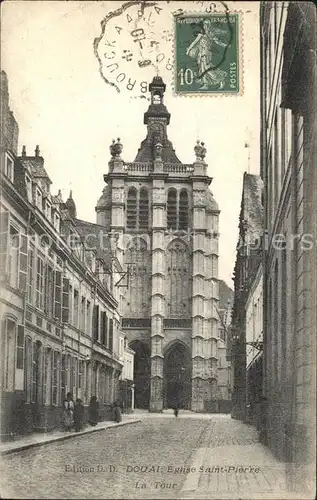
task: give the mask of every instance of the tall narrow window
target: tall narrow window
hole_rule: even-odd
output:
[[[43,309],[43,302],[44,294],[43,296],[44,280],[44,263],[43,259],[39,256],[37,258],[36,280],[36,305],[39,309]]]
[[[8,210],[7,210],[2,207],[0,213],[0,280],[7,276],[7,269],[9,249],[8,247],[9,227],[9,214]]]
[[[61,373],[61,399],[62,403],[65,399],[66,397],[66,388],[67,382],[66,377],[67,373],[66,368],[66,355],[64,354],[62,354]]]
[[[188,208],[189,210],[188,203],[188,194],[186,190],[182,190],[180,193],[179,206],[179,229],[187,230],[188,226]]]
[[[35,250],[33,246],[32,245],[29,249],[28,254],[28,270],[27,291],[27,299],[30,304],[33,304],[33,293],[34,287],[33,289],[34,283],[34,266],[35,254]]]
[[[82,360],[78,360],[78,389],[79,393],[78,396],[81,397],[82,384],[83,374],[83,362]]]
[[[149,204],[148,193],[147,189],[143,188],[140,190],[139,205],[139,229],[143,229],[146,230],[148,229],[149,219]]]
[[[51,403],[51,398],[52,376],[52,351],[50,347],[46,347],[45,349],[44,358],[44,385],[43,389],[44,403],[46,405],[50,405]]]
[[[23,371],[24,351],[24,326],[22,325],[18,325],[17,337],[17,341],[16,362],[16,368],[18,369],[22,369]]]
[[[86,330],[88,333],[89,335],[91,328],[91,305],[90,301],[87,300],[86,305]]]
[[[14,361],[15,357],[16,341],[16,330],[17,326],[15,321],[9,318],[5,318],[3,322],[2,329],[3,327],[3,344],[1,350],[1,363],[3,371],[2,374],[3,386],[4,390],[10,391],[14,391],[14,383],[15,365]]]
[[[10,285],[15,288],[18,286],[19,266],[19,235],[17,230],[11,226],[10,229],[10,233],[8,257],[8,261],[9,281]]]
[[[30,403],[31,399],[31,386],[32,378],[31,380],[32,374],[32,341],[31,337],[27,336],[25,339],[24,360],[24,387],[26,403]]]
[[[73,325],[76,327],[78,327],[78,323],[79,305],[79,295],[77,290],[74,290],[74,310]]]
[[[113,319],[110,319],[109,324],[109,350],[112,351],[113,349]]]
[[[44,307],[44,312],[50,317],[54,316],[53,315],[54,293],[54,271],[52,266],[48,264],[45,267],[45,286]]]
[[[99,335],[99,305],[94,305],[93,312],[93,339],[94,341],[98,341]]]
[[[167,205],[167,227],[173,229],[177,229],[177,193],[176,189],[171,188],[168,192]]]
[[[137,220],[137,192],[135,188],[130,188],[128,192],[127,201],[127,229],[134,229],[136,228]]]
[[[59,360],[60,354],[58,351],[54,351],[53,362],[53,367],[52,388],[52,404],[57,406],[58,402],[58,385],[59,365]]]
[[[102,312],[102,336],[101,343],[107,347],[108,347],[108,320],[106,311]]]
[[[38,402],[40,387],[40,368],[41,352],[41,348],[42,344],[40,342],[36,341],[37,342],[33,342],[33,346],[32,367],[33,365],[32,372],[32,390],[31,401],[34,402]]]
[[[81,304],[80,321],[80,327],[82,331],[85,331],[85,309],[86,301],[85,297],[82,297],[81,300]]]

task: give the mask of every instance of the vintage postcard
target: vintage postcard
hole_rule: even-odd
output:
[[[1,187],[0,208],[1,436],[0,448],[1,498],[70,499],[313,499],[315,495],[316,442],[317,184],[316,151],[316,12],[312,2],[156,0],[80,1],[6,0],[1,7]]]

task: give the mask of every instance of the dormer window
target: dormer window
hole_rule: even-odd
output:
[[[53,219],[53,224],[56,230],[59,231],[60,222],[60,218],[58,213],[55,212]]]
[[[4,168],[4,172],[5,174],[10,180],[12,183],[14,180],[14,164],[13,159],[9,157],[10,156],[6,154],[5,159]]]
[[[50,221],[51,217],[51,206],[49,202],[47,200],[45,203],[45,212],[46,216]]]
[[[38,189],[36,189],[36,206],[41,210],[43,209],[42,204],[42,194],[40,190]]]
[[[32,184],[31,180],[27,175],[25,178],[26,182],[26,186],[27,198],[29,202],[32,202]]]

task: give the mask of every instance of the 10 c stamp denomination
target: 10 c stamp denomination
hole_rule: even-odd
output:
[[[185,14],[175,17],[175,91],[179,94],[239,94],[240,87],[239,47],[240,13],[233,13],[224,12],[220,13]]]

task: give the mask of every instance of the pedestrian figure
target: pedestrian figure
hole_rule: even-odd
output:
[[[177,417],[179,412],[178,406],[179,405],[175,404],[174,409],[174,413],[175,417]]]
[[[95,426],[97,423],[99,419],[99,404],[97,400],[96,396],[92,396],[90,400],[89,409],[89,421],[90,425]]]
[[[81,399],[77,399],[76,402],[74,409],[74,420],[75,432],[79,432],[81,430],[82,426],[83,419],[84,413],[84,407],[82,403]]]
[[[118,401],[115,401],[113,405],[113,415],[114,421],[118,422],[117,423],[121,422],[122,418],[121,413],[121,409]]]
[[[64,429],[67,431],[71,431],[74,421],[74,406],[73,397],[71,392],[68,392],[65,400],[63,406],[63,421]]]

